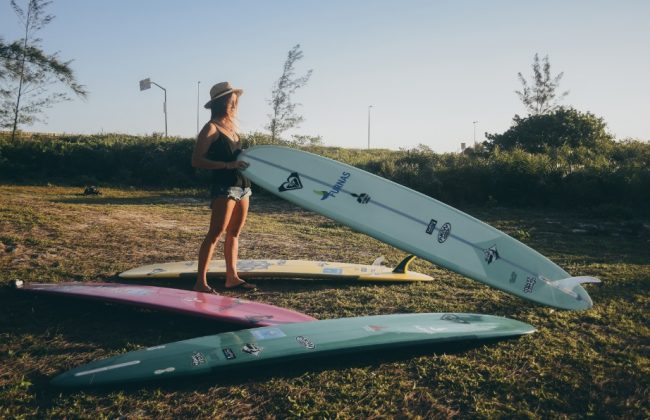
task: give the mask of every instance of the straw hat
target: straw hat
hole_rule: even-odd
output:
[[[210,90],[210,94],[211,100],[207,102],[204,106],[206,109],[210,108],[213,101],[223,96],[233,92],[240,97],[243,93],[243,89],[236,89],[228,82],[222,82],[214,85]]]

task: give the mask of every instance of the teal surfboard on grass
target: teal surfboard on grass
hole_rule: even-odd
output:
[[[214,373],[227,369],[248,367],[306,358],[321,359],[338,355],[455,341],[464,341],[513,337],[534,332],[535,328],[523,322],[495,316],[471,314],[430,313],[426,314],[403,314],[359,317],[307,322],[241,330],[151,347],[83,365],[62,374],[52,380],[53,385],[65,387],[80,387],[94,385],[106,385]]]
[[[504,233],[448,205],[398,184],[351,166],[307,152],[279,146],[254,146],[240,154],[239,159],[251,164],[244,173],[252,182],[269,191],[298,205],[331,218],[343,224],[438,265],[522,298],[562,309],[578,310],[592,308],[592,300],[581,284],[600,282],[592,277],[573,277],[546,257]]]

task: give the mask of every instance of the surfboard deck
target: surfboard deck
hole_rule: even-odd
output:
[[[250,301],[238,298],[199,292],[151,286],[131,285],[108,283],[69,282],[52,284],[42,283],[19,283],[14,286],[20,290],[31,293],[63,296],[117,303],[202,317],[224,322],[248,326],[268,326],[289,323],[314,321],[315,318],[299,312],[267,304]]]
[[[502,338],[532,333],[536,329],[527,323],[491,315],[430,313],[426,314],[406,314],[371,316],[326,320],[242,330],[160,345],[93,362],[77,367],[54,378],[51,384],[64,387],[76,387],[115,384],[218,372],[223,369],[228,369],[307,358],[317,359],[345,354],[454,341],[463,341]]]
[[[344,279],[364,281],[412,282],[434,280],[431,276],[415,272],[409,271],[408,266],[415,257],[409,255],[393,269],[378,264],[368,265],[334,262],[298,260],[239,260],[237,266],[239,276],[243,278],[272,278],[295,279]],[[196,276],[198,268],[198,261],[182,261],[147,265],[131,269],[118,275],[123,279],[140,279],[145,278],[164,279]],[[225,277],[226,271],[225,260],[212,260],[208,268],[208,276]]]
[[[347,226],[433,263],[522,298],[562,309],[577,310],[590,308],[594,304],[581,283],[600,281],[592,277],[572,277],[560,267],[539,253],[504,233],[446,204],[388,180],[351,166],[307,152],[285,147],[267,145],[251,147],[237,157],[251,165],[243,172],[253,183],[293,203],[331,218]]]

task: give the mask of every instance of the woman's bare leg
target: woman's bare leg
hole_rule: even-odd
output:
[[[199,291],[207,291],[211,289],[207,283],[207,276],[208,266],[217,243],[229,224],[236,202],[225,197],[220,197],[212,200],[212,210],[210,222],[210,226],[205,238],[200,247],[199,254],[197,278],[194,286],[194,290]]]
[[[239,277],[237,272],[238,252],[238,243],[239,235],[246,221],[249,205],[249,199],[245,198],[236,204],[226,230],[226,235],[224,252],[226,263],[226,287],[233,287],[244,282]]]

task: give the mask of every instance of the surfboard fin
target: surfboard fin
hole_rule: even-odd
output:
[[[585,283],[602,283],[598,278],[587,276],[579,276],[577,277],[571,277],[563,279],[555,280],[546,280],[549,285],[555,287],[568,294],[576,298],[576,299],[580,299],[580,295],[574,291],[575,287]]]
[[[403,274],[407,272],[410,264],[416,257],[415,255],[409,255],[406,257],[394,268],[393,273],[399,274]]]
[[[586,276],[580,276],[578,277],[571,277],[559,280],[551,281],[550,283],[558,287],[565,287],[571,289],[577,285],[584,283],[602,283],[598,278]]]
[[[372,264],[370,265],[375,266],[381,266],[385,260],[384,256],[379,256],[381,257],[376,258]]]

